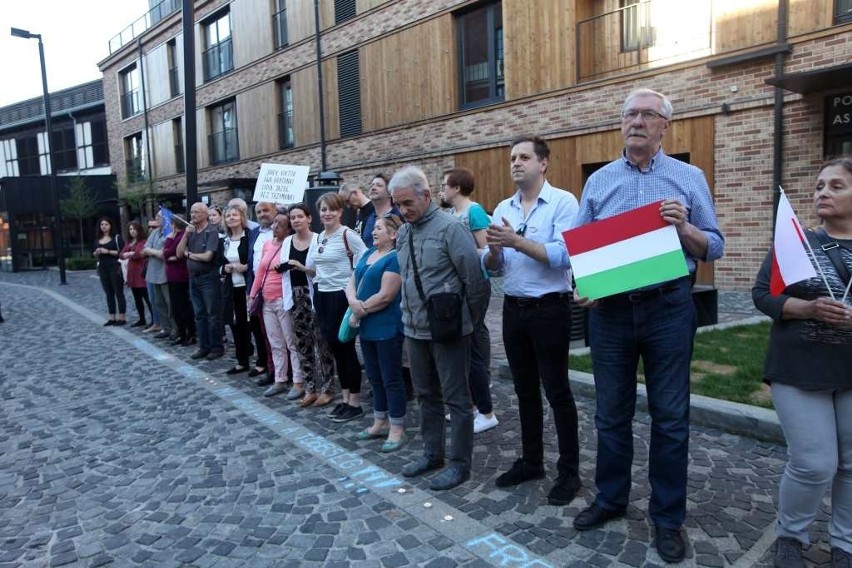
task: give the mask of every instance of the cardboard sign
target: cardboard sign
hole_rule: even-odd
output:
[[[289,204],[301,202],[305,192],[309,170],[308,166],[262,163],[253,198],[254,202],[265,202],[285,204]]]

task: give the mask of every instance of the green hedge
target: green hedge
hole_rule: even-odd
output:
[[[71,258],[67,259],[66,264],[66,268],[70,270],[89,270],[97,268],[97,259],[93,258],[84,258]]]

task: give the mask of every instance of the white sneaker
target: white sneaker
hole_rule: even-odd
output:
[[[491,419],[482,414],[477,413],[474,420],[474,433],[477,434],[496,427],[499,423],[495,415],[492,414]]]

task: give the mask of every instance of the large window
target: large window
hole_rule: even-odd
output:
[[[852,0],[835,0],[835,24],[839,24],[852,22]]]
[[[278,82],[279,102],[279,134],[280,148],[292,148],[295,144],[295,137],[293,125],[293,104],[291,83],[289,76]]]
[[[119,77],[121,98],[121,106],[122,118],[128,118],[139,114],[142,110],[140,89],[141,83],[139,70],[135,63],[119,73]]]
[[[185,172],[184,144],[183,143],[183,132],[182,119],[179,117],[172,120],[172,126],[174,146],[176,171],[177,173],[181,173]]]
[[[231,34],[230,15],[227,10],[206,21],[203,25],[204,51],[203,56],[204,80],[207,81],[233,70],[233,60]]]
[[[461,106],[465,108],[494,102],[503,101],[505,92],[503,66],[504,68],[504,51],[501,1],[481,6],[472,11],[460,14],[457,19],[458,31],[460,80],[461,86]]]
[[[635,51],[653,46],[655,40],[654,29],[650,24],[650,4],[638,0],[620,0],[621,16],[621,52]]]
[[[77,169],[76,143],[73,123],[58,125],[54,125],[51,140],[53,148],[53,157],[55,161],[54,168],[55,172],[71,171]]]
[[[174,97],[180,94],[179,68],[178,64],[177,43],[174,38],[166,43],[170,91],[170,96]]]
[[[0,177],[15,177],[19,176],[17,157],[17,147],[14,139],[8,139],[4,140],[0,140]]]
[[[287,21],[286,0],[275,0],[275,12],[272,18],[274,39],[275,43],[275,49],[279,49],[288,45],[288,34]]]
[[[77,150],[77,162],[79,170],[83,170],[105,165],[108,165],[109,161],[106,139],[106,126],[104,118],[100,118],[87,122],[77,123],[76,128]]]
[[[39,141],[36,134],[23,136],[16,139],[19,174],[22,176],[35,175],[42,175],[39,158]]]
[[[126,172],[128,183],[132,183],[147,180],[147,171],[142,133],[138,133],[124,139]]]
[[[219,164],[239,160],[236,108],[234,99],[221,104],[209,107],[208,111],[210,119],[211,131],[209,138],[210,158],[212,164]]]

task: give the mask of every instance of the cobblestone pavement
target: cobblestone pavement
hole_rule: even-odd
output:
[[[59,286],[56,271],[0,275],[0,298],[7,321],[0,329],[0,566],[297,566],[662,566],[651,544],[652,533],[646,516],[648,415],[636,413],[634,481],[627,517],[599,530],[578,534],[571,526],[572,517],[593,498],[595,442],[593,422],[594,400],[579,397],[582,478],[586,487],[569,507],[546,505],[550,481],[530,482],[508,491],[497,489],[493,481],[518,455],[520,440],[516,401],[508,381],[495,381],[493,391],[500,427],[477,436],[472,480],[447,493],[429,492],[428,479],[408,480],[399,476],[402,466],[420,453],[416,407],[409,405],[409,432],[416,439],[397,454],[378,454],[375,445],[350,441],[353,434],[369,421],[335,425],[318,409],[302,409],[280,398],[267,399],[244,375],[234,380],[223,373],[233,361],[190,362],[190,349],[169,347],[128,328],[104,328],[104,297],[92,272],[70,273],[68,286]],[[784,447],[693,426],[690,453],[689,502],[685,531],[689,544],[684,566],[770,566],[777,481],[784,464]],[[808,556],[818,565],[827,563],[824,517],[816,526]],[[553,480],[556,451],[551,419],[547,416],[545,434],[549,479]]]

